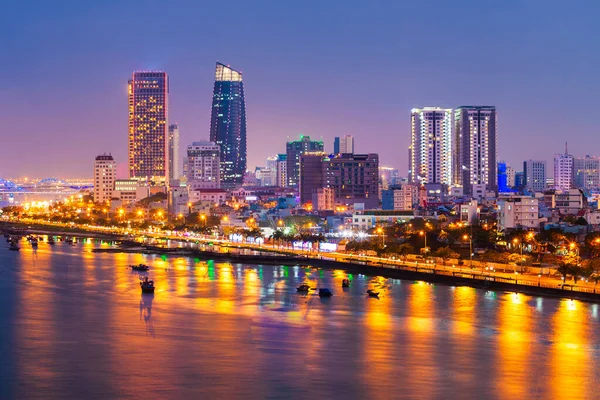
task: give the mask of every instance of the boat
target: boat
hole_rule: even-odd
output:
[[[304,293],[309,292],[310,288],[309,285],[305,284],[303,284],[299,286],[298,285],[297,290],[298,292],[302,292]]]
[[[348,279],[344,279],[342,282],[342,287],[344,288],[348,288],[350,285],[350,281]]]
[[[333,294],[330,289],[326,288],[322,288],[324,289],[319,289],[319,297],[331,297]]]
[[[50,245],[54,245],[55,243],[55,241],[53,237],[49,237],[48,240],[48,244]]]
[[[9,249],[13,251],[17,251],[21,249],[20,248],[17,243],[13,242],[11,242]]]
[[[147,271],[149,270],[149,266],[142,264],[138,264],[140,265],[132,265],[130,266],[132,270],[137,271]]]
[[[140,285],[142,292],[143,293],[154,293],[154,288],[155,290],[154,283],[152,280],[148,280],[148,277],[147,277],[142,281],[141,280]]]
[[[370,289],[365,293],[367,293],[369,297],[374,297],[378,298],[379,294],[379,292],[375,292],[374,290]]]

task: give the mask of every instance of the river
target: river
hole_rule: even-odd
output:
[[[0,242],[0,399],[204,398],[209,399],[343,398],[348,399],[521,398],[588,399],[600,397],[600,321],[598,304],[431,284],[355,274],[347,292],[340,287],[346,272],[291,265],[271,266],[232,264],[177,257],[114,253],[91,253],[92,248],[109,244],[88,240],[75,246],[41,243],[36,251],[23,239],[21,252],[12,252]],[[143,262],[152,266],[149,275],[158,286],[153,296],[140,295],[139,276],[126,266]],[[295,287],[308,280],[313,287],[330,287],[335,294],[330,298],[298,294]],[[379,300],[364,296],[368,287],[381,291]]]

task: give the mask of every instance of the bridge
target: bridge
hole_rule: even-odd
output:
[[[45,178],[38,181],[18,184],[6,179],[0,178],[0,195],[11,194],[32,194],[36,193],[55,194],[70,193],[81,190],[94,188],[92,184],[72,184],[57,178],[51,177],[49,178]]]

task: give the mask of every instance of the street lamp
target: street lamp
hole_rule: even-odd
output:
[[[188,208],[188,214],[189,214],[193,213],[191,212],[192,206],[192,202],[188,202],[187,204]]]
[[[469,252],[470,259],[470,266],[472,269],[472,258],[473,254],[472,243],[472,237],[466,234],[464,236],[463,234],[463,239],[466,240],[467,240],[468,238],[470,247],[469,245],[470,253]]]
[[[206,227],[206,216],[205,214],[201,214],[200,217],[200,219],[203,223],[203,227]],[[226,216],[223,218],[227,218]]]
[[[383,228],[379,227],[378,227],[376,231],[378,234],[382,235],[382,247],[386,246],[385,245],[385,232]]]
[[[420,231],[419,234],[420,236],[424,236],[424,252],[428,251],[427,250],[427,237],[426,232],[422,231]]]

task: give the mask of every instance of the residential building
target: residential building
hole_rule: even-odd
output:
[[[170,183],[180,179],[182,175],[182,164],[180,158],[180,139],[179,128],[177,124],[170,124],[168,131],[168,149],[169,171]]]
[[[94,169],[94,178],[93,201],[99,203],[110,202],[114,189],[116,177],[116,163],[112,155],[108,154],[109,155],[103,154],[105,155],[100,155],[95,158]]]
[[[342,137],[334,137],[334,154],[350,154],[354,153],[354,139],[352,135],[346,135]]]
[[[582,158],[574,158],[573,170],[574,176],[574,185],[576,188],[583,189],[587,191],[600,189],[600,159],[587,155]]]
[[[188,187],[188,191],[189,201],[194,204],[200,201],[206,201],[216,205],[220,204],[226,201],[228,195],[226,190],[217,188],[199,189],[192,189]]]
[[[179,219],[179,215],[188,215],[190,210],[189,201],[188,188],[184,187],[171,187],[168,193],[168,211]],[[182,222],[180,219],[178,222]]]
[[[195,186],[195,188],[220,188],[220,183],[221,164],[220,161],[220,146],[213,142],[209,141],[199,141],[187,146],[187,180],[188,186]]]
[[[511,166],[507,164],[506,167],[506,177],[507,187],[510,188],[514,188],[516,183],[515,180],[516,174],[515,169]]]
[[[500,198],[497,203],[498,211],[497,217],[498,229],[502,231],[509,229],[538,229],[540,224],[538,199],[528,196],[510,196]]]
[[[515,181],[514,188],[518,190],[523,190],[523,189],[525,185],[525,179],[524,172],[520,171],[519,172],[515,172]]]
[[[382,191],[382,210],[412,210],[418,206],[419,198],[419,187],[416,185],[406,184],[401,186],[392,186],[388,189]]]
[[[312,202],[313,210],[319,211],[328,210],[334,210],[335,206],[335,193],[333,188],[321,187],[313,189],[312,198]]]
[[[546,188],[546,162],[541,160],[528,160],[524,162],[524,185],[525,189],[535,192],[543,192]]]
[[[283,187],[288,186],[287,167],[287,154],[277,154],[276,175],[276,186]]]
[[[556,208],[560,214],[565,215],[577,215],[585,206],[585,198],[583,194],[581,189],[569,189],[562,191],[557,191],[554,195],[553,201],[552,208]]]
[[[485,184],[487,190],[497,191],[497,114],[495,106],[461,106],[456,109],[454,115],[455,124],[454,141],[452,146],[453,160],[453,183],[464,186],[464,194],[472,194],[472,185],[479,184]]]
[[[129,120],[129,144],[128,148],[129,178],[151,182],[155,184],[165,184],[170,175],[168,170],[169,164],[167,121],[168,121],[168,101],[169,85],[167,73],[155,71],[134,72],[128,86]]]
[[[573,156],[568,154],[568,150],[565,144],[565,154],[555,154],[554,159],[554,188],[558,190],[568,190],[573,188],[574,184],[573,180],[574,174],[574,160]]]
[[[217,61],[216,66],[211,115],[210,140],[216,143],[220,149],[221,170],[220,177],[222,184],[226,187],[232,187],[242,184],[247,164],[247,140],[245,98],[241,71],[237,71]]]
[[[412,109],[411,114],[411,143],[409,149],[409,182],[418,184],[425,183],[439,183],[451,185],[452,181],[452,139],[453,135],[452,110],[435,107],[426,107],[421,109]]]
[[[352,216],[352,226],[361,231],[366,231],[375,227],[383,225],[388,225],[398,223],[405,223],[410,221],[415,218],[414,212],[411,210],[355,210]],[[435,217],[428,217],[428,219],[435,219]]]
[[[288,142],[286,144],[286,160],[287,166],[286,170],[287,176],[287,186],[298,187],[300,167],[300,156],[305,153],[322,152],[324,148],[322,141],[312,141],[309,136],[300,135],[300,140]]]

